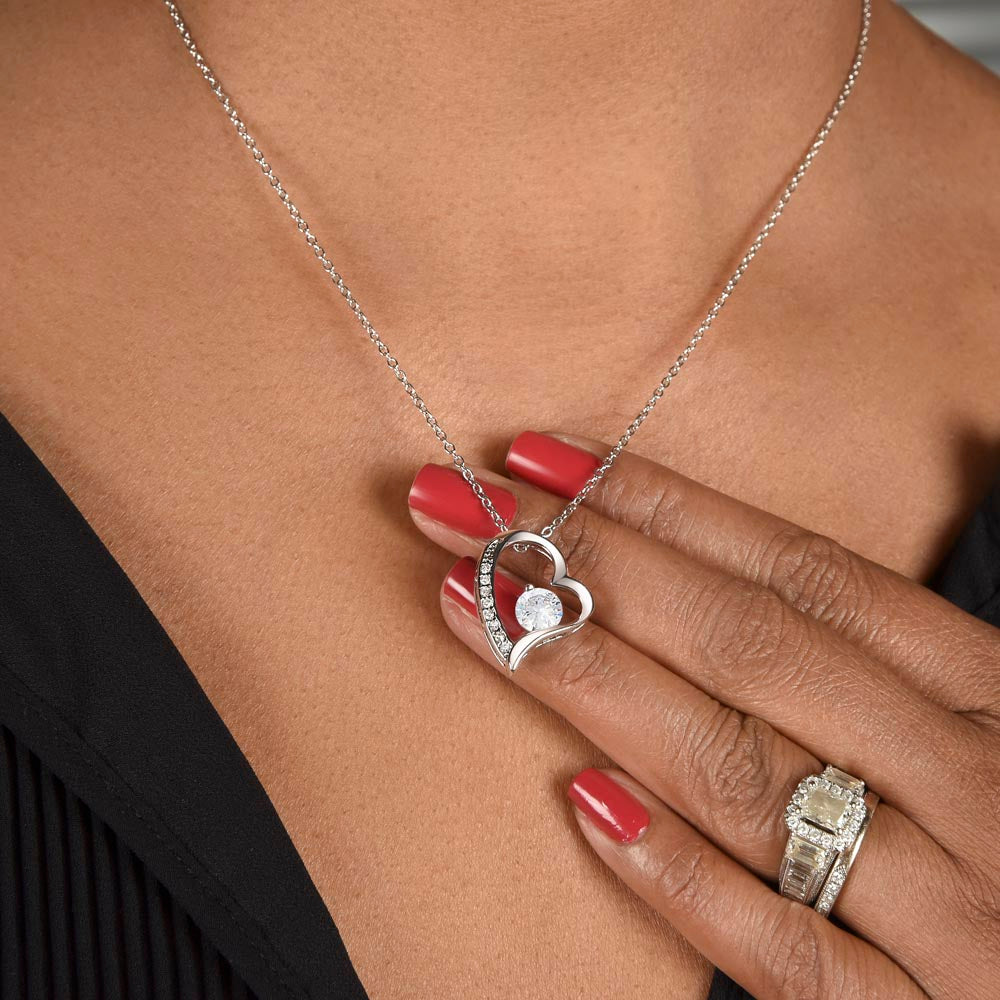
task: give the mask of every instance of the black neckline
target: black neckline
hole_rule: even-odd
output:
[[[0,719],[127,843],[185,909],[254,992],[261,997],[364,999],[365,995],[334,924],[265,791],[177,649],[125,573],[53,477],[9,423],[0,417]]]

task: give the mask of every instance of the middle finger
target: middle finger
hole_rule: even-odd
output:
[[[539,648],[530,665],[510,674],[492,656],[478,622],[475,600],[476,576],[472,559],[462,559],[449,573],[442,589],[442,609],[448,625],[461,640],[520,687],[557,712],[611,758],[738,861],[773,882],[788,834],[783,812],[798,781],[822,768],[814,756],[761,721],[720,704],[700,689],[593,624],[557,645]],[[878,811],[850,879],[838,901],[838,915],[863,936],[898,956],[904,964],[917,962],[931,939],[940,940],[942,927],[958,926],[947,900],[932,888],[952,864],[944,851],[909,819],[886,803]],[[513,605],[524,585],[500,571],[496,574],[495,606],[508,628],[513,622]]]
[[[767,587],[718,571],[583,507],[561,529],[558,543],[575,575],[588,585],[595,597],[595,621],[646,656],[674,670],[719,701],[766,720],[815,755],[864,776],[883,798],[894,803],[938,839],[947,838],[943,816],[975,789],[964,789],[951,764],[956,753],[977,740],[968,723],[903,683],[892,671],[882,668],[844,637],[786,604]],[[411,508],[416,524],[435,541],[458,555],[478,554],[493,529],[462,477],[449,468],[431,465],[420,471],[411,490]],[[491,475],[479,478],[502,510],[526,524],[545,523],[555,511],[555,500],[530,487]],[[532,564],[515,556],[511,565],[523,573]]]

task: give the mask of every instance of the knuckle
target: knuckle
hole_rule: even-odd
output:
[[[769,664],[775,660],[787,639],[789,609],[775,593],[740,578],[730,578],[706,588],[695,597],[691,611],[690,627],[697,657],[709,665],[719,667],[737,679],[742,676],[752,676],[753,672],[742,669],[757,663]]]
[[[627,496],[617,498],[624,501],[628,511],[627,518],[623,517],[637,532],[670,545],[676,538],[684,521],[683,495],[673,480],[652,474],[637,480],[633,479]]]
[[[962,864],[954,875],[953,882],[964,923],[973,938],[983,947],[996,956],[1000,956],[1000,886],[970,866]]]
[[[771,543],[767,576],[768,586],[793,607],[837,628],[847,628],[862,617],[873,601],[874,584],[862,563],[841,545],[824,536],[789,528],[779,533]]]
[[[587,629],[579,641],[561,644],[557,672],[553,679],[553,686],[560,694],[577,702],[584,701],[606,690],[615,669],[614,642],[609,634],[595,629]]]
[[[561,548],[568,564],[572,565],[574,574],[581,578],[597,576],[600,565],[615,565],[612,558],[614,522],[593,514],[581,508],[575,517],[568,520],[561,530]]]
[[[960,830],[965,838],[975,841],[981,828],[994,828],[1000,821],[1000,798],[995,790],[1000,786],[1000,757],[996,738],[990,731],[960,716],[946,715],[940,724],[927,731],[922,742],[929,765],[950,774],[954,803],[947,811],[947,819],[953,829]]]
[[[992,631],[987,635],[975,635],[971,637],[963,630],[963,634],[956,635],[951,654],[942,666],[941,673],[949,679],[961,677],[968,693],[963,703],[957,707],[969,717],[974,717],[984,730],[995,736],[1000,732],[1000,645]]]
[[[670,544],[682,526],[686,508],[684,492],[680,487],[678,477],[667,474],[658,467],[633,469],[628,476],[612,477],[606,480],[602,501],[607,518],[627,525],[630,529]]]
[[[652,882],[656,896],[672,911],[690,914],[695,913],[709,902],[711,893],[710,865],[708,853],[711,849],[707,843],[693,840],[686,840],[657,864],[652,874]]]
[[[786,786],[784,777],[776,773],[777,738],[774,730],[764,721],[726,706],[718,706],[704,727],[700,738],[690,741],[691,755],[688,765],[692,772],[692,788],[697,801],[704,803],[713,824],[728,838],[738,840],[748,857],[761,864],[773,863],[773,846],[781,835],[782,821],[776,798]]]
[[[831,961],[819,924],[820,919],[811,908],[793,905],[784,910],[767,943],[767,952],[772,956],[769,974],[773,987],[773,994],[781,1000],[819,1000],[823,998],[844,996],[843,983],[830,980],[837,964]]]
[[[1000,799],[996,791],[1000,786],[1000,757],[996,740],[977,733],[968,747],[963,750],[952,746],[950,755],[944,747],[947,761],[953,766],[957,763],[964,768],[964,801],[978,803],[977,813],[982,812],[987,823],[993,828],[1000,824]]]

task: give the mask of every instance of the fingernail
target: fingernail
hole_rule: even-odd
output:
[[[497,533],[497,527],[467,482],[456,469],[428,463],[419,471],[412,484],[408,499],[410,507],[455,530],[474,537],[489,538]],[[508,524],[512,523],[517,505],[515,496],[504,488],[483,482],[484,489],[500,515]]]
[[[573,780],[568,791],[568,797],[583,812],[607,835],[619,843],[627,844],[636,841],[646,830],[650,821],[650,816],[642,804],[621,785],[603,772],[592,767],[579,773]]]
[[[567,443],[545,435],[529,431],[521,434],[514,440],[507,455],[506,466],[511,473],[544,490],[568,499],[574,497],[601,464],[601,460],[592,454]]]
[[[444,594],[450,598],[472,617],[478,617],[475,595],[476,580],[475,575],[475,561],[470,558],[464,558],[454,565],[445,578],[443,586]],[[514,638],[520,637],[525,632],[517,622],[514,611],[516,600],[523,591],[523,587],[516,581],[499,571],[495,575],[494,599],[496,609],[508,635]]]

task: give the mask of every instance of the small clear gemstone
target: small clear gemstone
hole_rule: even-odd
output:
[[[562,604],[554,593],[546,589],[532,587],[524,591],[517,600],[515,607],[515,616],[519,624],[528,632],[552,627],[559,624],[563,615]]]

